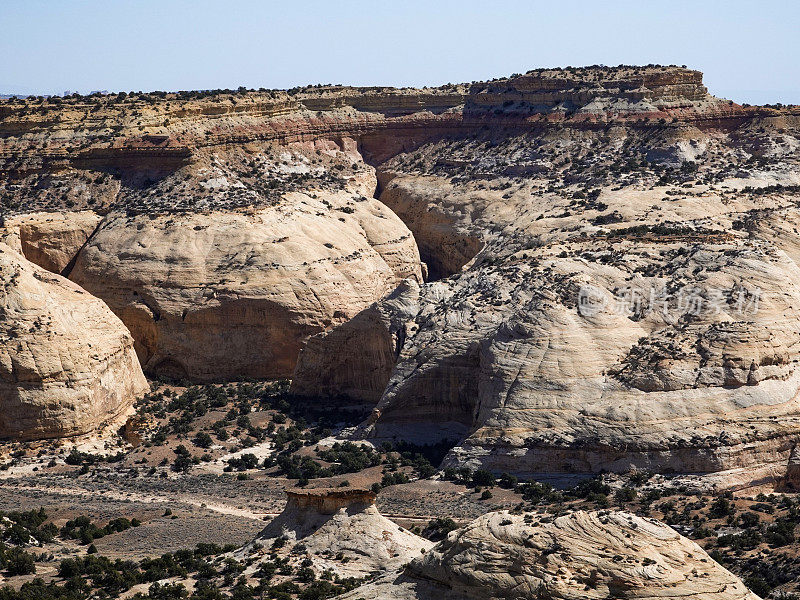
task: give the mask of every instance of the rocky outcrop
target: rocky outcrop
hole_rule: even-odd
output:
[[[475,256],[483,245],[480,235],[473,234],[469,231],[473,216],[463,211],[463,199],[455,200],[460,206],[453,206],[449,201],[449,188],[446,184],[435,188],[424,184],[420,185],[413,177],[397,177],[386,185],[380,196],[380,200],[394,211],[413,232],[419,248],[421,258],[427,267],[430,280],[436,280],[460,272]]]
[[[449,437],[456,445],[444,463],[520,473],[622,471],[633,468],[688,472],[710,472],[785,461],[796,442],[800,418],[797,340],[800,299],[800,269],[786,254],[762,242],[709,237],[686,250],[678,240],[633,237],[606,248],[601,240],[578,237],[526,250],[537,220],[519,224],[527,233],[518,237],[506,228],[486,254],[509,257],[506,264],[479,263],[458,277],[422,289],[415,334],[408,339],[367,432],[374,437],[399,437],[423,444]]]
[[[365,309],[351,319],[327,332],[312,336],[306,343],[300,355],[292,378],[291,393],[301,396],[329,399],[339,399],[359,403],[371,410],[377,402],[386,387],[395,364],[407,337],[413,333],[413,321],[418,309],[419,286],[415,279],[405,279],[396,290],[382,300]]]
[[[556,517],[541,515],[517,515],[506,512],[490,513],[455,531],[423,556],[416,559],[399,575],[391,575],[352,591],[345,598],[371,600],[477,600],[487,598],[509,598],[547,600],[694,598],[701,600],[759,600],[737,577],[712,560],[704,550],[669,527],[654,520],[623,512],[581,512]]]
[[[303,549],[301,559],[307,556],[312,561],[314,569],[320,572],[330,569],[343,576],[362,576],[376,572],[392,570],[418,556],[434,544],[401,528],[381,515],[375,506],[376,494],[367,490],[334,488],[330,489],[305,489],[287,490],[287,503],[283,512],[269,523],[254,542],[264,545],[279,539],[295,543]],[[288,552],[292,549],[283,544],[282,548]]]
[[[223,149],[187,149],[171,137],[147,133],[132,138],[114,137],[109,147],[93,147],[80,155],[83,162],[110,161],[119,178],[72,169],[59,171],[59,177],[77,179],[62,195],[68,205],[102,205],[103,221],[85,219],[87,226],[77,235],[76,221],[89,213],[75,213],[58,233],[50,217],[44,222],[31,214],[6,220],[19,237],[19,247],[34,260],[48,259],[47,266],[65,274],[108,304],[131,331],[141,363],[147,373],[204,381],[246,377],[290,378],[302,345],[308,337],[342,323],[394,289],[406,277],[422,282],[422,266],[412,234],[389,209],[372,197],[376,186],[375,170],[364,163],[355,140],[345,135],[299,142],[287,146],[244,140]],[[19,203],[32,205],[51,197],[23,184],[14,184]],[[63,196],[74,188],[87,192],[84,197]],[[68,230],[75,235],[74,245],[62,239]],[[57,258],[49,247],[64,248]]]
[[[298,488],[286,490],[287,502],[284,512],[296,521],[301,536],[307,535],[309,531],[303,529],[303,525],[314,527],[314,520],[316,516],[333,515],[344,509],[363,510],[375,504],[376,494],[370,490],[350,488],[343,489],[315,488],[308,489]],[[262,535],[266,535],[279,525],[280,521],[273,523]],[[279,530],[284,531],[283,527],[287,524],[283,522]]]
[[[133,351],[133,341],[128,331],[103,302],[93,297],[72,282],[37,267],[4,244],[0,244],[0,417],[0,439],[27,440],[81,435],[93,432],[125,416],[137,396],[150,390]]]
[[[0,229],[0,239],[38,266],[57,274],[66,274],[67,268],[94,231],[101,220],[100,216],[90,211],[65,212],[61,212],[25,214],[7,219],[4,227]]]
[[[239,377],[278,378],[291,376],[301,347],[306,338],[343,322],[391,291],[406,276],[421,280],[420,263],[412,235],[390,210],[373,199],[342,192],[325,194],[289,193],[277,206],[250,211],[125,216],[112,212],[78,257],[70,277],[93,294],[104,300],[132,332],[141,362],[146,372],[202,380]]]
[[[700,73],[681,67],[648,67],[542,69],[493,81],[424,90],[330,86],[263,92],[147,94],[1,104],[0,117],[0,199],[11,212],[90,207],[107,217],[79,254],[70,276],[106,301],[132,331],[140,357],[149,372],[197,379],[290,377],[303,342],[316,334],[295,373],[297,394],[344,395],[369,405],[389,381],[361,435],[455,444],[445,462],[522,473],[647,469],[708,472],[766,464],[784,466],[798,440],[797,365],[798,276],[795,226],[800,115],[797,108],[744,107],[708,95]],[[378,303],[406,277],[419,281],[422,270],[409,230],[415,235],[432,279],[400,314]],[[339,344],[363,344],[363,350],[329,351]],[[773,215],[765,227],[752,223],[756,213]],[[662,294],[673,304],[662,310]],[[371,166],[378,165],[380,189]]]
[[[373,363],[391,374],[385,392],[361,434],[380,439],[397,438],[421,444],[450,440],[455,445],[443,464],[512,472],[522,475],[651,469],[669,472],[708,473],[740,469],[759,481],[765,476],[752,467],[766,465],[780,483],[790,452],[797,443],[800,420],[797,337],[800,302],[800,273],[796,263],[773,243],[791,250],[793,235],[785,226],[774,238],[738,239],[728,233],[699,233],[676,226],[659,234],[627,233],[625,221],[641,222],[642,214],[665,201],[659,193],[641,195],[638,207],[628,195],[604,190],[602,197],[620,217],[616,235],[588,238],[573,225],[581,219],[543,220],[525,188],[509,197],[417,177],[396,176],[388,186],[423,213],[460,214],[460,231],[482,227],[487,249],[460,275],[424,286],[401,321],[406,338],[401,348],[389,336],[390,318],[380,318],[383,302],[307,346],[296,388],[367,399],[352,382],[376,382]],[[370,352],[341,352],[342,348],[370,347],[368,340],[382,340],[379,360]],[[749,201],[728,202],[733,215]],[[717,217],[724,228],[727,217],[721,211]],[[312,371],[323,384],[314,388]],[[385,364],[394,355],[397,365]]]
[[[797,446],[792,449],[790,454],[785,474],[785,478],[784,485],[790,490],[800,489],[800,450]]]

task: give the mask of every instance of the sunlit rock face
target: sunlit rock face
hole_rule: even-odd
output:
[[[422,90],[328,86],[265,92],[168,94],[3,104],[0,122],[0,201],[8,217],[43,211],[88,211],[103,218],[95,229],[70,237],[57,252],[29,233],[28,253],[52,258],[56,269],[86,234],[88,238],[62,271],[108,304],[131,332],[146,372],[196,380],[291,377],[298,395],[347,398],[375,410],[358,435],[454,445],[444,463],[534,475],[643,468],[667,472],[714,472],[739,469],[759,480],[783,470],[797,441],[797,280],[798,110],[745,107],[709,95],[699,72],[681,67],[540,69],[509,78]],[[418,292],[395,292],[408,279],[420,284]]]
[[[554,518],[542,515],[517,515],[506,512],[487,513],[460,529],[450,533],[446,539],[412,562],[400,573],[386,576],[349,593],[344,598],[371,600],[476,600],[486,598],[513,598],[539,600],[698,598],[705,600],[759,600],[737,577],[712,560],[702,548],[662,523],[623,512],[579,512]]]
[[[34,265],[4,244],[0,244],[0,390],[0,439],[27,440],[73,436],[92,433],[123,418],[131,408],[136,397],[150,391],[133,349],[133,340],[127,329],[102,301],[93,297],[73,283]]]
[[[355,316],[359,311],[390,292],[405,277],[422,280],[419,258],[411,233],[391,211],[373,199],[354,202],[352,193],[310,195],[289,194],[280,205],[246,213],[224,212],[127,216],[111,213],[79,255],[70,278],[104,300],[131,330],[141,362],[147,372],[200,380],[214,380],[238,377],[278,378],[291,376],[302,344],[308,337]]]
[[[433,543],[402,528],[380,514],[375,506],[376,494],[366,489],[287,489],[287,503],[281,514],[271,521],[254,541],[263,545],[282,539],[300,543],[316,571],[321,573],[329,569],[342,576],[357,577],[394,570],[425,552]]]

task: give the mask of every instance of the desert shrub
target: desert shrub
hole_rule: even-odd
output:
[[[239,457],[235,457],[228,459],[225,471],[243,471],[257,468],[259,462],[257,457],[251,453],[245,453]]]
[[[193,439],[193,444],[201,448],[210,448],[213,443],[211,436],[205,432],[198,432]]]
[[[496,482],[495,478],[493,474],[487,470],[483,469],[479,469],[473,473],[471,481],[472,485],[475,486],[489,487],[494,486]]]
[[[430,521],[425,529],[422,533],[423,536],[432,541],[439,541],[445,538],[448,533],[458,528],[458,526],[452,518],[437,518]]]
[[[19,548],[4,549],[0,548],[0,564],[7,572],[10,576],[34,574],[36,571],[35,556]]]
[[[724,496],[720,496],[713,501],[709,509],[709,516],[716,518],[722,518],[734,514],[735,508],[731,502]]]
[[[354,473],[370,467],[379,465],[381,461],[380,455],[368,446],[353,443],[348,441],[343,443],[336,442],[330,449],[324,450],[317,453],[319,457],[327,462],[334,463],[329,469],[335,474]]]

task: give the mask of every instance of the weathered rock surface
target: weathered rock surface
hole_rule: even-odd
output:
[[[447,184],[434,187],[413,178],[399,177],[394,181],[389,182],[380,196],[381,201],[392,209],[415,234],[421,257],[428,267],[429,279],[436,280],[459,272],[480,250],[483,244],[480,235],[471,235],[470,231],[473,215],[468,215],[460,210],[464,200],[457,195],[452,197],[447,193],[451,191]]]
[[[0,228],[0,239],[35,264],[54,273],[62,274],[94,231],[101,220],[100,216],[91,211],[32,213],[8,218],[4,227]]]
[[[325,87],[266,92],[168,94],[166,99],[144,94],[39,102],[10,101],[0,106],[0,196],[10,212],[90,207],[108,216],[81,252],[71,276],[104,299],[132,330],[141,359],[151,372],[196,378],[290,376],[304,339],[329,330],[309,344],[297,373],[296,392],[346,396],[370,403],[397,361],[364,435],[456,444],[445,462],[522,473],[644,469],[713,472],[785,464],[798,440],[798,232],[800,108],[742,107],[709,95],[697,70],[654,67],[541,69],[499,80],[425,90]],[[398,320],[378,305],[344,328],[331,331],[421,271],[407,228],[417,240],[432,279]],[[366,353],[340,348],[343,342],[363,343]],[[319,385],[307,385],[312,368],[319,371]],[[382,201],[366,200],[378,188]]]
[[[136,396],[150,391],[133,350],[133,341],[128,331],[103,302],[93,297],[70,281],[37,267],[4,244],[0,244],[0,417],[0,439],[27,440],[71,436],[90,433],[124,416],[131,408]]]
[[[111,95],[87,98],[68,98],[41,102],[7,101],[0,104],[0,171],[13,176],[0,179],[0,204],[6,214],[40,210],[91,209],[102,213],[128,203],[130,189],[143,189],[196,161],[199,153],[214,152],[221,157],[241,150],[256,151],[266,145],[310,144],[323,151],[334,145],[350,145],[374,165],[427,142],[455,136],[474,136],[493,131],[549,133],[550,126],[592,130],[611,122],[647,130],[660,119],[705,127],[729,127],[763,118],[796,118],[797,109],[778,111],[762,107],[743,107],[711,96],[702,83],[701,72],[673,66],[568,69],[539,69],[519,76],[426,89],[358,88],[339,86],[310,86],[293,90],[207,94],[202,92]],[[507,167],[518,174],[540,169],[542,165],[526,157]],[[764,152],[791,151],[791,144],[761,144],[755,127],[749,134]],[[192,211],[202,207],[195,197],[187,197],[185,206]],[[442,155],[442,162],[457,166],[462,158]],[[158,204],[158,198],[150,195],[150,204]]]
[[[503,144],[445,140],[398,157],[385,166],[392,171],[381,197],[408,222],[418,239],[424,239],[430,224],[450,224],[447,239],[481,239],[482,250],[449,278],[422,286],[415,320],[382,399],[363,430],[365,435],[429,443],[448,438],[456,444],[444,464],[522,473],[623,471],[632,468],[704,473],[772,465],[780,480],[799,433],[797,329],[800,307],[800,273],[797,266],[796,195],[793,159],[776,164],[772,172],[739,170],[737,178],[726,178],[727,162],[756,149],[721,132],[667,131],[655,141],[626,132],[627,148],[617,149],[613,130],[591,143],[595,136],[510,137]],[[646,154],[653,145],[704,147],[704,153],[682,177],[685,189],[659,184],[646,166],[626,176],[624,186],[610,180],[605,161]],[[502,175],[527,152],[540,162],[558,149],[580,155],[587,143],[604,147],[590,173],[575,175],[550,167],[523,178]],[[450,260],[452,244],[431,244]],[[333,350],[328,346],[314,350],[318,356]],[[594,186],[587,198],[584,180]],[[456,157],[442,163],[442,154]]]
[[[366,489],[307,489],[287,490],[287,504],[283,512],[268,525],[254,541],[269,546],[278,537],[303,547],[303,556],[309,556],[317,573],[330,569],[341,576],[359,577],[379,571],[393,570],[429,549],[434,544],[401,528],[380,514],[375,506],[375,494]]]
[[[361,403],[370,410],[377,403],[386,387],[399,354],[407,337],[413,333],[413,322],[418,309],[419,285],[415,279],[406,279],[387,297],[365,309],[348,321],[327,332],[312,336],[305,344],[292,377],[291,392],[300,396],[335,399],[342,398]]]
[[[398,282],[409,276],[421,281],[421,267],[413,236],[398,218],[376,200],[344,192],[312,194],[289,193],[275,206],[245,212],[223,211],[200,213],[125,215],[111,212],[80,254],[69,277],[103,300],[131,330],[145,372],[202,380],[239,377],[276,378],[291,376],[304,339],[350,318],[395,288]]]
[[[738,240],[716,234],[697,236],[689,249],[677,236],[588,238],[568,233],[570,227],[532,219],[496,235],[487,231],[492,256],[507,256],[505,265],[482,261],[460,276],[422,289],[417,333],[408,340],[369,430],[378,437],[399,436],[429,442],[446,435],[459,442],[445,463],[527,473],[621,471],[632,467],[687,472],[707,472],[785,461],[796,441],[799,424],[797,330],[800,301],[800,272],[793,260],[767,240]],[[630,197],[603,192],[603,200],[621,211],[631,209]],[[492,224],[501,223],[503,209],[493,210]],[[471,195],[463,195],[465,206],[473,206]]]
[[[522,516],[504,512],[490,513],[455,531],[423,556],[414,560],[400,575],[389,575],[350,592],[343,598],[371,600],[478,600],[501,598],[548,600],[691,598],[699,600],[759,600],[737,577],[713,561],[704,550],[669,527],[654,520],[623,512],[581,512],[555,518],[538,515]]]
[[[796,447],[792,449],[787,465],[784,484],[789,490],[793,490],[800,489],[800,448]]]

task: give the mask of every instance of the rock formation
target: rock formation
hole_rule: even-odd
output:
[[[783,487],[789,491],[800,489],[800,449],[796,445],[790,453],[783,482]]]
[[[418,309],[419,286],[414,279],[407,279],[392,293],[384,299],[365,309],[348,321],[328,332],[312,336],[305,344],[292,378],[291,393],[301,396],[333,399],[342,398],[360,403],[368,409],[373,408],[383,393],[406,338],[413,333],[413,321]]]
[[[797,332],[800,315],[795,159],[785,155],[768,171],[748,165],[765,141],[743,140],[731,133],[674,126],[653,138],[631,130],[512,135],[502,140],[441,140],[397,156],[381,167],[382,200],[407,222],[418,240],[436,239],[428,248],[442,256],[430,264],[447,265],[445,279],[424,285],[393,373],[371,419],[361,431],[367,436],[427,443],[450,439],[455,446],[444,463],[522,474],[622,471],[632,468],[695,473],[747,468],[757,482],[771,472],[780,480],[799,433]],[[317,377],[326,382],[337,372],[349,373],[346,389],[358,389],[354,381],[372,381],[373,373],[360,367],[359,358],[340,353],[331,369],[314,356],[327,356],[348,329],[343,326],[308,347],[303,360],[318,366]],[[579,172],[553,166],[558,156],[586,156],[592,146],[592,163]],[[663,166],[691,149],[695,158],[678,170]],[[664,158],[652,164],[645,159],[656,147]],[[630,161],[620,176],[611,174],[624,159]],[[457,240],[477,240],[468,252],[454,250],[469,247]],[[656,175],[662,170],[673,175],[669,184]],[[524,177],[509,168],[530,165]],[[377,323],[372,336],[384,335],[385,325]],[[747,162],[732,174],[729,161]]]
[[[53,273],[64,274],[68,267],[92,234],[102,217],[90,211],[60,212],[34,213],[12,217],[6,220],[5,227],[0,229],[0,239],[35,264]]]
[[[131,191],[146,190],[209,152],[221,158],[217,166],[223,168],[227,157],[245,152],[257,157],[267,146],[300,144],[324,153],[336,147],[365,156],[374,165],[425,143],[462,135],[472,136],[494,130],[506,133],[530,131],[547,134],[551,124],[587,130],[609,122],[645,129],[660,118],[703,127],[727,127],[774,116],[778,111],[757,107],[746,108],[712,97],[702,84],[702,73],[679,67],[584,68],[580,69],[541,69],[509,78],[429,89],[355,88],[340,86],[310,86],[290,91],[110,95],[86,98],[46,99],[42,102],[6,101],[0,107],[0,185],[5,213],[40,210],[89,209],[102,213],[129,202]],[[177,196],[158,189],[167,203],[150,193],[149,205],[176,205]],[[204,205],[195,198],[186,197],[186,207],[195,211]],[[522,172],[537,165],[519,161],[512,170]],[[441,156],[443,164],[459,165],[457,157]],[[220,177],[213,177],[212,187],[222,184]]]
[[[365,490],[336,488],[332,489],[301,489],[287,490],[287,503],[283,512],[271,522],[256,539],[257,543],[268,546],[277,539],[284,539],[303,548],[303,556],[309,557],[318,573],[330,569],[343,576],[362,576],[379,571],[393,570],[430,548],[434,544],[405,530],[380,514],[375,506],[375,493]]]
[[[133,341],[128,331],[103,302],[93,297],[73,283],[32,264],[5,244],[0,244],[0,417],[0,439],[27,440],[80,435],[92,432],[123,417],[131,408],[136,396],[149,390],[133,349]]]
[[[373,199],[344,192],[309,194],[288,193],[278,205],[245,213],[233,211],[198,213],[125,215],[111,212],[79,255],[69,277],[104,300],[132,332],[141,363],[147,372],[202,381],[241,377],[272,378],[290,377],[304,339],[350,318],[392,290],[406,276],[422,281],[419,259],[411,232],[384,206]]]
[[[464,220],[465,215],[458,216],[458,207],[453,206],[452,212],[441,208],[448,203],[448,185],[434,187],[407,177],[398,177],[396,181],[390,181],[380,196],[382,202],[391,208],[415,234],[422,260],[426,263],[430,280],[436,280],[460,272],[475,255],[481,250],[482,244],[480,235],[471,235],[469,231],[470,219]],[[454,202],[459,203],[464,200],[455,195]],[[432,206],[436,206],[437,210],[428,210]]]
[[[539,69],[509,78],[422,90],[329,86],[267,92],[147,94],[36,102],[10,101],[0,105],[0,200],[9,213],[88,208],[106,216],[69,269],[70,277],[107,302],[132,331],[141,360],[149,372],[199,379],[291,376],[304,341],[315,335],[296,368],[294,390],[303,395],[346,396],[366,405],[381,397],[360,435],[454,444],[445,462],[523,474],[622,471],[635,467],[670,472],[718,472],[730,469],[784,468],[800,436],[798,329],[800,302],[798,219],[800,108],[743,107],[709,95],[699,72],[679,67]],[[417,293],[382,301],[405,278],[422,279],[415,239],[430,276]]]
[[[547,212],[563,211],[555,197],[532,202],[527,186],[500,203],[487,192],[477,195],[464,185],[461,205],[487,221],[485,258],[459,276],[423,290],[416,334],[408,340],[380,404],[370,433],[379,437],[442,436],[431,423],[446,427],[457,444],[446,462],[521,472],[592,472],[636,467],[687,472],[705,472],[785,461],[798,436],[796,328],[800,305],[800,270],[771,240],[731,235],[730,223],[747,200],[727,199],[729,211],[703,217],[705,231],[697,232],[698,225],[648,225],[647,215],[691,210],[672,206],[671,198],[642,191],[635,201],[629,194],[603,188],[599,197],[619,222],[605,232],[589,222],[597,212],[547,218]],[[503,219],[511,205],[530,212],[512,222]],[[719,200],[704,189],[704,212]],[[421,197],[422,206],[428,205],[430,196]],[[458,204],[451,193],[447,205]]]
[[[413,560],[401,574],[389,575],[350,592],[343,598],[371,600],[480,600],[488,598],[555,600],[694,598],[701,600],[759,600],[739,579],[712,560],[698,545],[657,521],[622,512],[581,512],[556,517],[541,515],[517,515],[506,512],[488,513],[453,533],[423,556]]]

